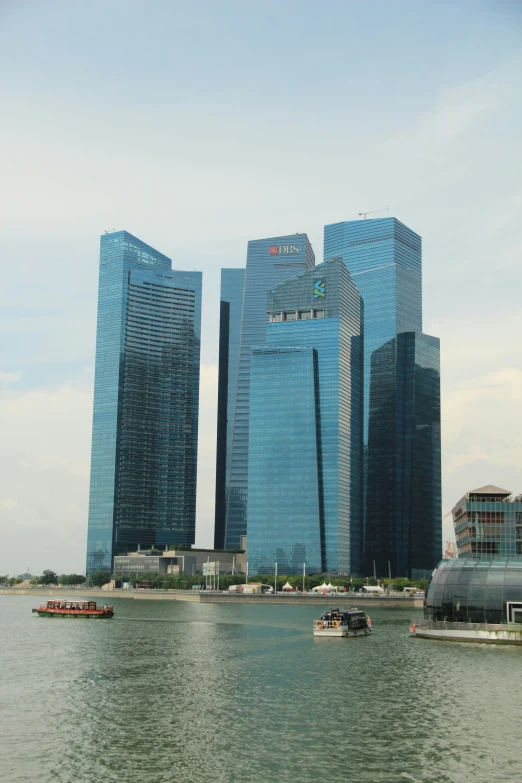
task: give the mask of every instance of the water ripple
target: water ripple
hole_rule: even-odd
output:
[[[7,783],[173,783],[202,783],[264,783],[268,780],[326,783],[507,783],[522,780],[521,718],[522,686],[519,676],[522,649],[432,642],[408,637],[409,612],[399,609],[373,610],[374,636],[352,640],[315,640],[310,632],[317,610],[313,607],[185,604],[170,602],[115,600],[116,620],[102,623],[62,623],[32,617],[30,597],[4,597],[0,601],[3,638],[0,765]]]

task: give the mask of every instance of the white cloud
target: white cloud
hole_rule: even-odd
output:
[[[18,382],[22,377],[22,372],[0,372],[0,384],[9,384]]]
[[[479,461],[488,462],[496,473],[504,465],[510,470],[514,469],[522,476],[522,370],[515,368],[506,368],[499,371],[475,377],[461,383],[454,389],[446,392],[443,410],[443,429],[446,454],[445,467],[450,475],[464,467]],[[522,491],[522,486],[512,489]],[[462,493],[472,487],[464,487]],[[491,479],[486,483],[496,483]],[[454,503],[460,498],[454,497]]]
[[[0,443],[0,533],[2,544],[0,555],[0,572],[23,572],[28,565],[34,574],[48,567],[60,572],[81,572],[84,568],[90,452],[90,436],[92,409],[92,389],[65,385],[57,389],[39,389],[17,393],[4,391],[0,396],[0,429],[2,436]]]

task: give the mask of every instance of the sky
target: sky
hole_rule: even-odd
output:
[[[203,270],[202,356],[196,544],[212,546],[216,431],[218,322],[220,268],[245,265],[247,240],[304,231],[311,239],[318,264],[323,258],[323,225],[358,218],[359,212],[384,208],[423,237],[424,332],[441,337],[443,511],[445,515],[467,490],[491,483],[522,494],[522,245],[521,76],[522,3],[517,0],[467,0],[433,3],[404,0],[219,0],[90,0],[0,1],[0,573],[84,572],[90,459],[99,241],[104,230],[125,229],[172,258],[174,268]],[[451,534],[451,518],[445,517],[444,538]]]

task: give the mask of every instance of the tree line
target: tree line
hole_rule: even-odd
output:
[[[129,583],[134,587],[141,585],[151,588],[162,589],[190,589],[194,586],[204,584],[206,578],[201,575],[187,575],[129,574],[117,577],[118,580]],[[348,590],[359,590],[365,585],[377,585],[377,580],[373,577],[333,577],[326,574],[313,574],[305,577],[305,590],[309,590],[326,582]],[[427,587],[428,579],[411,580],[405,577],[401,578],[380,580],[380,585],[387,589],[401,592],[406,587],[415,587],[422,591]],[[277,575],[277,590],[280,591],[287,582],[294,588],[303,589],[303,575]],[[227,589],[230,585],[244,584],[247,578],[244,574],[227,574],[219,576],[219,589]],[[101,586],[116,577],[105,572],[99,572],[89,577],[89,584]],[[267,574],[249,575],[248,581],[265,583],[273,587],[275,583],[274,575]]]
[[[129,583],[134,587],[138,585],[159,589],[188,589],[205,583],[205,578],[201,575],[165,575],[151,574],[143,575],[130,574],[123,576],[118,576],[117,579]],[[30,580],[31,586],[79,586],[87,584],[94,587],[101,587],[117,577],[105,571],[100,571],[93,574],[86,580],[86,576],[79,574],[66,574],[58,575],[54,570],[46,569],[41,575]],[[309,590],[326,582],[348,590],[358,591],[365,585],[377,585],[377,580],[373,577],[333,577],[326,574],[314,574],[305,576],[305,590]],[[402,592],[405,587],[416,587],[423,591],[426,587],[429,580],[423,579],[411,580],[402,576],[402,578],[380,580],[380,584],[386,589]],[[277,590],[281,590],[287,582],[294,588],[303,589],[303,575],[277,575]],[[230,586],[245,583],[247,577],[243,574],[226,574],[219,577],[219,589],[226,589]],[[274,575],[266,574],[250,575],[248,582],[260,582],[274,586]],[[19,577],[0,577],[0,585],[13,586],[23,582]]]

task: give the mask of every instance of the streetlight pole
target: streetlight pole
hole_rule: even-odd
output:
[[[274,589],[274,593],[277,594],[277,561],[275,564],[275,580]]]
[[[307,564],[303,563],[303,595],[305,591],[305,585],[306,569],[306,565]]]

